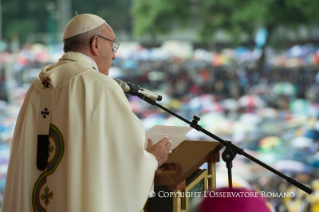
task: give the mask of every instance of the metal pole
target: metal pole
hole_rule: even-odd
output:
[[[0,1],[0,41],[2,41],[2,4],[1,0]]]
[[[69,0],[58,0],[57,6],[58,10],[58,14],[59,14],[57,18],[58,18],[58,36],[61,37],[60,35],[62,35],[64,31],[64,29],[68,22],[70,21],[71,17],[71,1]]]
[[[9,105],[13,105],[14,103],[13,90],[14,86],[12,70],[10,69],[11,65],[11,62],[7,62],[6,64],[5,62],[4,68],[5,78],[7,90],[7,97]]]

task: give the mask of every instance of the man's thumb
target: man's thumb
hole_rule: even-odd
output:
[[[153,143],[151,139],[149,137],[148,139],[147,148],[149,148],[153,146]]]

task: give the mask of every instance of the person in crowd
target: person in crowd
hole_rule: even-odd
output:
[[[34,211],[63,212],[142,211],[152,187],[155,170],[166,161],[170,152],[171,143],[166,136],[154,146],[150,138],[144,150],[145,138],[145,133],[143,124],[132,112],[122,89],[113,79],[108,76],[112,61],[116,59],[116,52],[120,45],[116,40],[112,28],[101,18],[92,14],[81,14],[75,16],[66,26],[63,37],[65,54],[61,57],[57,63],[45,67],[28,91],[23,105],[20,111],[15,130],[7,175],[2,212],[29,212]]]

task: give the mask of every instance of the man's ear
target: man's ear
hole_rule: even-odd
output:
[[[94,36],[91,41],[90,44],[90,48],[92,52],[95,56],[99,55],[100,43],[98,37],[99,36]]]

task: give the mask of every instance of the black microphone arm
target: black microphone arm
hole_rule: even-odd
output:
[[[201,127],[201,126],[197,124],[200,119],[199,117],[195,116],[194,116],[192,121],[191,122],[185,119],[177,114],[162,106],[158,104],[152,99],[146,96],[140,95],[139,98],[140,98],[152,105],[154,105],[169,113],[190,125],[193,128],[207,135],[221,143],[226,147],[223,153],[222,154],[222,159],[226,162],[226,166],[228,170],[228,177],[229,187],[232,188],[232,175],[231,171],[232,165],[232,161],[235,157],[238,154],[242,155],[258,164],[263,167],[276,174],[283,178],[293,185],[304,191],[309,194],[310,194],[314,191],[312,189],[297,181],[285,175],[273,168],[264,163],[250,155],[246,153],[243,149],[238,147],[230,142],[232,141],[227,141],[222,139]]]

